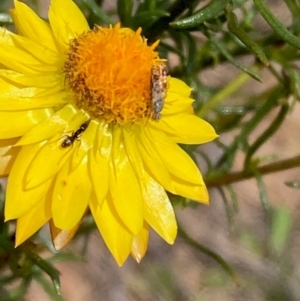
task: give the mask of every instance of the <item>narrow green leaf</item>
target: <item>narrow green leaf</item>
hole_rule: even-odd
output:
[[[6,251],[10,251],[13,252],[15,250],[13,242],[7,237],[7,233],[2,233],[4,234],[0,235],[0,249],[2,249]]]
[[[214,109],[228,97],[234,93],[245,84],[249,81],[250,78],[248,73],[242,73],[229,83],[229,84],[219,91],[214,95],[203,105],[201,109],[197,115],[202,118],[210,111]]]
[[[135,18],[144,18],[148,19],[162,17],[166,17],[170,16],[170,14],[169,12],[158,9],[154,9],[156,10],[146,11],[148,12],[142,12],[136,15]]]
[[[226,185],[227,190],[231,198],[232,202],[232,206],[235,212],[238,212],[239,211],[239,207],[237,195],[235,191],[231,185]]]
[[[299,3],[297,4],[295,0],[285,0],[285,2],[289,9],[293,17],[293,26],[296,30],[299,25],[300,21],[299,18],[300,12],[300,8]],[[299,32],[299,29],[298,30]]]
[[[142,27],[144,30],[147,26],[148,27],[151,25],[160,18],[163,17],[168,17],[170,14],[166,11],[165,11],[157,9],[150,11],[142,12],[136,15],[132,18],[132,23],[134,28]]]
[[[186,73],[190,78],[192,74],[193,74],[196,67],[197,49],[197,47],[195,39],[188,31],[184,36],[186,39],[187,43],[186,43],[188,50],[187,60],[186,69]]]
[[[219,159],[216,165],[218,169],[222,168],[228,171],[232,166],[235,156],[236,151],[248,141],[248,138],[252,131],[264,120],[266,115],[275,107],[277,106],[278,99],[278,95],[282,95],[284,89],[280,86],[278,87],[272,88],[264,92],[263,93],[264,97],[262,102],[253,116],[242,128],[240,133],[235,139],[232,144],[228,147],[226,151]],[[263,100],[267,98],[267,101]]]
[[[243,246],[253,253],[259,254],[261,257],[261,255],[263,251],[263,247],[262,242],[261,242],[257,233],[253,232],[251,231],[253,230],[241,230],[239,234],[239,240]]]
[[[256,140],[249,148],[246,155],[244,162],[244,169],[247,169],[251,164],[251,159],[256,151],[273,135],[275,134],[277,130],[278,130],[285,119],[286,116],[289,111],[289,104],[287,103],[283,103],[285,104],[282,104],[281,108],[277,115],[271,123],[267,128]]]
[[[84,256],[70,252],[57,252],[59,253],[55,253],[49,260],[51,263],[64,262],[81,262],[81,263],[86,261],[86,258],[85,260]]]
[[[238,276],[230,265],[218,254],[214,252],[208,248],[202,245],[190,237],[183,229],[179,224],[178,226],[178,235],[182,238],[190,245],[194,247],[201,252],[209,256],[222,266],[222,267],[229,275],[238,286],[240,282]]]
[[[101,21],[106,24],[113,24],[115,23],[100,7],[96,4],[94,0],[81,0],[85,5],[86,7],[90,9],[90,10],[95,16],[96,17]]]
[[[245,105],[221,105],[216,108],[216,110],[219,114],[224,115],[239,115],[244,116],[248,113],[256,110],[257,109],[257,105],[251,104],[247,104]]]
[[[286,246],[287,240],[289,239],[291,232],[293,221],[292,215],[290,210],[288,207],[284,206],[279,206],[281,207],[275,207],[272,213],[271,235],[270,236],[270,246],[272,250],[279,254],[283,252]]]
[[[210,157],[197,146],[197,150],[196,148],[195,153],[201,157],[205,162],[207,166],[207,173],[209,173],[212,169],[213,171],[213,164]]]
[[[117,7],[119,16],[122,26],[131,27],[132,19],[133,1],[131,0],[118,0],[117,3]]]
[[[300,180],[293,180],[291,181],[287,181],[286,180],[285,185],[292,188],[300,189]]]
[[[226,6],[230,1],[231,0],[212,0],[209,4],[204,7],[198,12],[196,14],[178,21],[172,22],[171,21],[170,25],[175,28],[182,29],[191,28],[204,23],[219,16],[224,10]]]
[[[31,281],[31,279],[26,279],[22,281],[17,287],[13,286],[12,285],[13,289],[9,289],[7,293],[7,297],[5,297],[1,295],[1,301],[17,301],[24,300],[21,298],[23,298],[27,291],[30,283]]]
[[[276,34],[278,34],[284,41],[297,48],[300,49],[300,39],[297,37],[286,28],[274,15],[269,9],[265,3],[261,0],[253,0],[253,1],[256,5],[259,11],[268,24],[269,24]]]
[[[9,284],[16,280],[17,276],[13,275],[6,275],[8,276],[1,275],[0,282],[0,287],[2,287],[7,284]]]
[[[143,12],[151,11],[156,9],[157,1],[155,0],[145,0],[143,1],[138,1],[138,6],[136,11],[136,15],[137,15]]]
[[[235,14],[231,11],[227,12],[228,24],[227,26],[229,31],[235,35],[247,48],[251,50],[266,67],[269,67],[269,62],[262,48],[248,36],[244,30],[240,27],[239,26],[237,18]]]
[[[259,173],[255,173],[255,177],[258,185],[260,198],[262,204],[265,210],[269,210],[270,206],[269,204],[267,192],[266,188],[262,175]]]
[[[217,189],[219,192],[224,203],[226,211],[227,219],[231,229],[234,223],[233,214],[231,206],[228,201],[227,197],[223,188],[222,187],[218,187]]]
[[[60,274],[58,270],[49,262],[43,259],[36,254],[31,254],[31,258],[34,264],[35,264],[42,270],[49,275],[52,281],[54,287],[57,294],[60,295]]]
[[[249,0],[233,0],[232,3],[232,4],[234,8],[238,8],[243,7],[243,5]]]
[[[176,54],[180,57],[181,60],[184,60],[185,58],[182,52],[176,47],[163,42],[160,42],[159,46],[163,48],[169,52],[172,52]]]
[[[45,292],[50,296],[52,300],[57,301],[66,301],[62,296],[58,295],[56,291],[54,290],[52,285],[51,284],[48,280],[44,278],[44,274],[36,274],[34,278],[37,283],[39,283]]]
[[[294,97],[299,100],[300,98],[300,76],[299,71],[291,68],[287,70],[288,74],[288,77],[291,91],[292,91]]]
[[[258,81],[262,82],[262,80],[260,76],[255,72],[242,64],[235,59],[226,49],[226,47],[221,44],[222,43],[213,37],[211,36],[210,35],[209,39],[214,46],[221,52],[224,57],[238,68],[240,69]]]

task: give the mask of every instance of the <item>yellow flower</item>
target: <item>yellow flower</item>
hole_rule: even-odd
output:
[[[164,62],[154,50],[158,43],[148,46],[139,29],[135,32],[117,25],[109,28],[97,27],[90,30],[84,16],[71,0],[52,0],[49,12],[49,24],[41,19],[25,4],[15,0],[12,16],[20,35],[14,34],[0,27],[0,176],[8,176],[5,210],[5,220],[17,219],[16,245],[20,244],[46,223],[50,222],[52,238],[57,249],[63,247],[74,235],[85,213],[90,210],[105,242],[118,264],[122,265],[130,253],[138,262],[145,255],[148,242],[149,227],[153,228],[166,242],[173,244],[177,227],[173,209],[165,191],[208,204],[208,194],[200,172],[189,156],[176,143],[195,144],[208,142],[216,137],[215,131],[208,123],[194,115],[192,109],[191,89],[178,79],[168,77],[165,103],[160,118],[153,118],[153,92],[150,82],[152,66],[163,66]],[[160,86],[158,94],[165,88]]]

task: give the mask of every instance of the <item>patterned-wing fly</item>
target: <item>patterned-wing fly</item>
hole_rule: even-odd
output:
[[[151,90],[152,112],[152,118],[155,120],[159,120],[161,117],[161,112],[163,108],[166,95],[167,85],[167,70],[165,64],[161,63],[157,65],[152,66],[151,71]]]

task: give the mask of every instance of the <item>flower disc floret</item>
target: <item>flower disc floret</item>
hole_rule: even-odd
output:
[[[151,104],[150,77],[151,67],[159,62],[158,54],[153,50],[158,43],[148,46],[145,38],[141,37],[141,28],[135,32],[129,29],[121,29],[119,25],[109,28],[97,27],[82,34],[77,38],[71,41],[64,68],[70,88],[74,94],[74,100],[77,107],[84,110],[89,113],[91,117],[99,120],[103,119],[108,123],[113,123],[124,124],[130,122],[135,122],[143,120],[151,115]]]

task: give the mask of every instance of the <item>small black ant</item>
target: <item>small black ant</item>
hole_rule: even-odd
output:
[[[88,122],[83,123],[79,128],[70,135],[65,138],[61,144],[62,149],[63,148],[66,148],[72,145],[73,145],[74,141],[79,139],[82,134],[87,128],[89,124],[90,121],[86,121]]]

